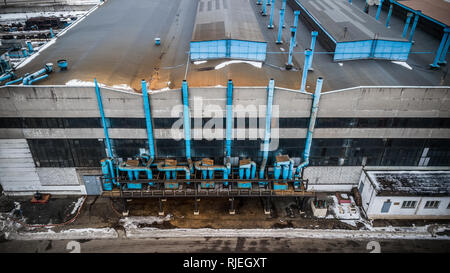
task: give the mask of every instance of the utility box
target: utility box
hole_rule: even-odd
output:
[[[326,194],[318,193],[315,198],[311,199],[311,208],[314,216],[317,217],[322,218],[326,217],[328,209],[327,195]]]
[[[288,183],[286,182],[274,182],[273,186],[274,190],[280,190],[284,191],[288,190]]]

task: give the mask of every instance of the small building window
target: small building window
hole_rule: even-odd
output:
[[[440,201],[427,201],[425,204],[424,208],[438,208],[440,203]]]
[[[415,208],[417,203],[416,201],[403,201],[402,206],[402,208],[408,209],[413,208]]]

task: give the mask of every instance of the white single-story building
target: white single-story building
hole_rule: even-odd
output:
[[[362,207],[368,218],[373,219],[450,219],[450,168],[430,168],[422,167],[398,168],[364,167],[358,187],[362,200]]]

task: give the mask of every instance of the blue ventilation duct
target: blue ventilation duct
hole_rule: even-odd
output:
[[[273,101],[274,87],[274,80],[270,78],[268,89],[267,87],[268,95],[266,113],[266,119],[265,132],[263,148],[263,160],[260,169],[259,177],[260,179],[264,179],[265,169],[267,162],[268,157],[269,147],[271,128],[271,123],[272,107]]]
[[[296,176],[298,177],[302,177],[302,170],[309,165],[309,158],[312,141],[312,137],[314,130],[317,115],[323,80],[320,76],[317,80],[315,92],[313,96],[313,100],[310,119],[309,126],[307,133],[307,135],[305,147],[303,155],[303,162],[297,167],[296,172]]]

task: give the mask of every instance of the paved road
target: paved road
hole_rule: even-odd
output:
[[[283,238],[172,238],[161,238],[159,239],[146,239],[134,240],[128,239],[106,240],[78,240],[80,243],[80,252],[85,253],[99,252],[130,253],[144,252],[151,253],[193,253],[197,252],[204,253],[239,253],[252,252],[267,253],[271,252],[336,253],[352,253],[356,252],[363,253],[374,251],[371,247],[368,249],[369,240],[325,239]],[[380,252],[393,252],[450,253],[450,241],[446,240],[380,240]],[[42,241],[9,241],[0,243],[0,253],[14,253],[18,252],[35,253],[51,253],[60,252],[65,253],[73,251],[72,247],[66,248],[69,241],[65,240],[49,241],[46,240]]]

